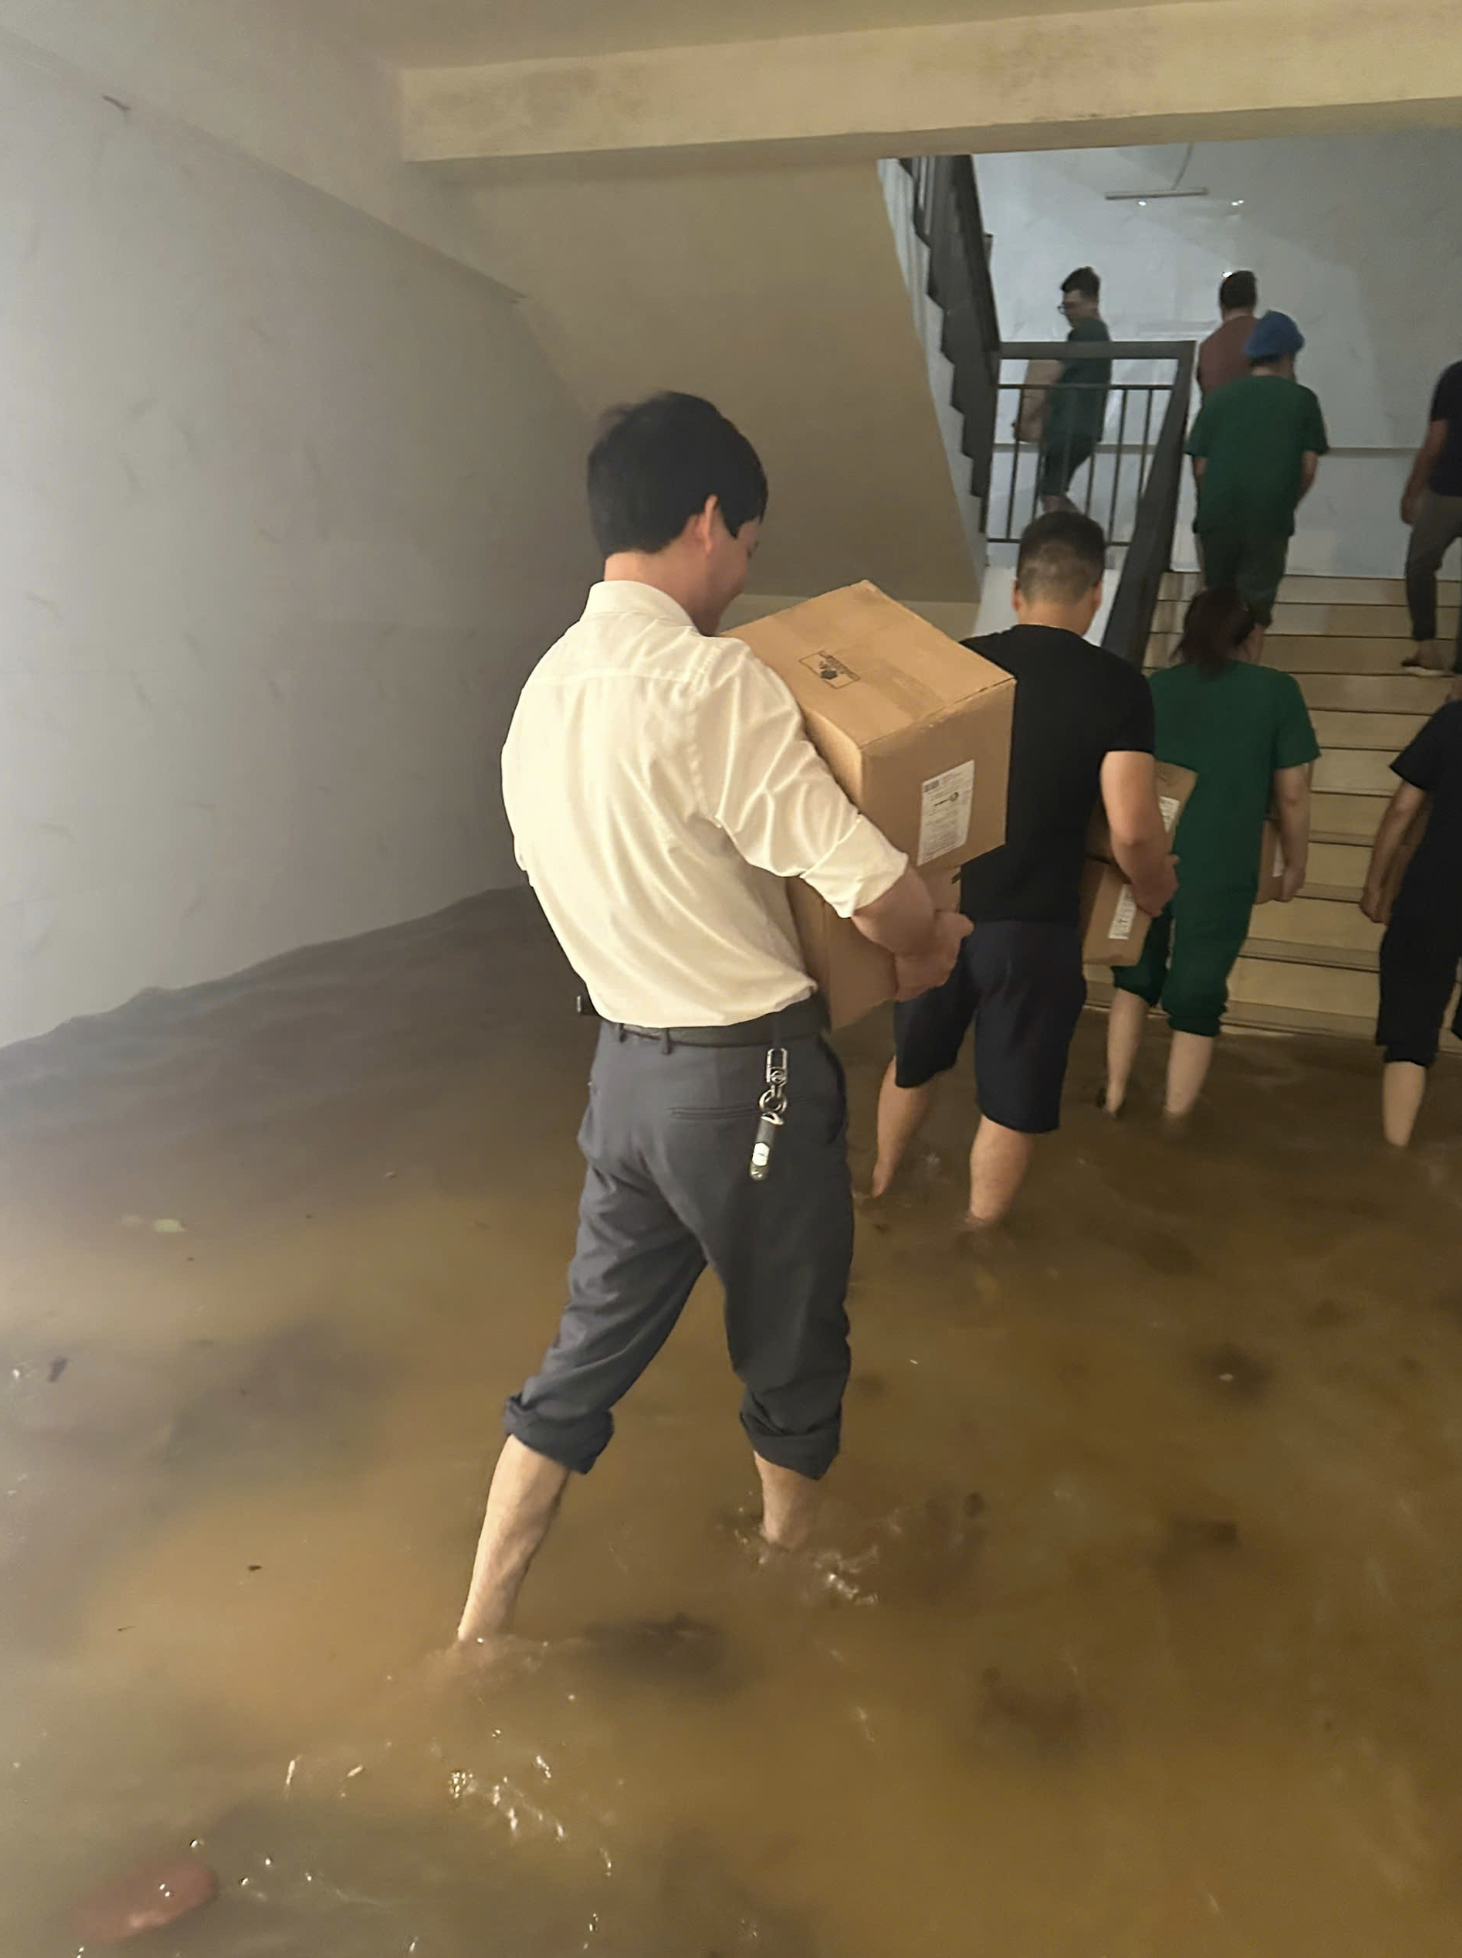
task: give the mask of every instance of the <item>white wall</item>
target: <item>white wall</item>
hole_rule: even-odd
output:
[[[515,874],[497,792],[496,753],[522,674],[578,608],[592,565],[580,506],[584,425],[501,291],[490,282],[289,178],[142,110],[119,113],[91,83],[0,49],[0,948],[0,1039],[13,1039],[153,987],[199,982],[288,948],[415,916]]]
[[[465,189],[437,173],[404,165],[400,155],[399,78],[320,11],[293,0],[45,0],[0,0],[0,31],[17,43],[49,52],[131,107],[162,112],[315,186],[480,270],[491,271],[483,237]]]
[[[1182,176],[1183,186],[1209,190],[1205,199],[1108,204],[1104,193],[1169,186],[1184,165],[1184,147],[980,156],[976,163],[985,223],[995,237],[993,267],[1003,332],[1008,339],[1051,338],[1062,331],[1055,309],[1060,279],[1077,264],[1092,262],[1104,277],[1103,311],[1116,338],[1200,338],[1215,324],[1217,283],[1226,270],[1248,266],[1260,275],[1261,302],[1294,314],[1309,338],[1300,376],[1320,394],[1335,450],[1303,510],[1290,564],[1297,570],[1383,576],[1398,572],[1406,541],[1395,510],[1410,457],[1422,431],[1431,387],[1444,364],[1462,355],[1458,276],[1462,273],[1462,132],[1453,130],[1198,145]]]

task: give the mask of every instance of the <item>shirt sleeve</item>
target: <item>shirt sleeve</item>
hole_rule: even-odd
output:
[[[1214,414],[1211,400],[1205,400],[1195,420],[1188,439],[1186,453],[1191,456],[1204,457],[1209,456]]]
[[[1312,763],[1319,758],[1320,751],[1308,710],[1299,685],[1292,675],[1276,672],[1277,706],[1270,772]]]
[[[1132,752],[1152,754],[1155,750],[1155,708],[1150,684],[1134,667],[1123,673],[1124,686],[1121,699],[1114,714],[1106,748],[1107,752]]]
[[[1320,403],[1317,396],[1310,392],[1307,407],[1303,434],[1305,452],[1323,456],[1329,452],[1328,436]]]
[[[1462,363],[1456,363],[1446,369],[1438,379],[1432,398],[1429,419],[1434,422],[1439,421],[1451,422],[1462,420]]]
[[[1392,770],[1403,781],[1428,793],[1435,789],[1450,760],[1457,752],[1456,732],[1459,718],[1452,713],[1455,704],[1449,703],[1436,712],[1392,764]]]
[[[708,813],[748,863],[779,876],[803,878],[840,916],[848,916],[884,895],[903,873],[908,861],[848,799],[810,742],[790,688],[745,647],[733,643],[702,698],[696,726],[695,762]]]

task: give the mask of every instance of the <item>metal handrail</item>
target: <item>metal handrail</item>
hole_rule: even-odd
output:
[[[1155,611],[1164,578],[1170,567],[1179,499],[1196,349],[1192,343],[1182,343],[1176,356],[1177,370],[1148,476],[1140,498],[1134,528],[1101,644],[1140,668],[1144,664]]]
[[[925,156],[900,159],[913,184],[912,214],[914,230],[929,252],[927,292],[942,314],[941,348],[952,367],[951,401],[962,420],[961,449],[971,464],[971,493],[980,506],[983,527],[990,488],[999,379],[1000,332],[972,158],[965,156]]]

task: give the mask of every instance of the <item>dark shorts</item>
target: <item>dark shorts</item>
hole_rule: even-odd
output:
[[[1044,1134],[1059,1127],[1060,1105],[1071,1040],[1086,997],[1078,926],[1001,920],[973,925],[953,974],[943,987],[895,1007],[896,1077],[899,1086],[912,1089],[953,1068],[972,1020],[974,1024],[974,1065],[981,1112],[1000,1125],[1025,1134]]]
[[[1095,454],[1097,444],[1095,440],[1082,436],[1067,437],[1058,433],[1049,439],[1041,451],[1038,493],[1043,498],[1067,495],[1072,478]]]
[[[722,1283],[728,1356],[743,1385],[741,1426],[759,1457],[813,1479],[824,1475],[838,1452],[842,1395],[850,1367],[845,1299],[852,1251],[853,1215],[846,1147],[846,1100],[842,1067],[830,1045],[815,1035],[788,1041],[787,1108],[764,1182],[752,1182],[749,1167],[766,1069],[766,1047],[705,1048],[640,1037],[607,1024],[601,1031],[579,1143],[587,1166],[566,1307],[540,1370],[508,1401],[504,1425],[522,1444],[575,1472],[587,1472],[612,1437],[612,1410],[658,1354],[708,1264]]]
[[[1210,529],[1199,534],[1199,546],[1205,589],[1235,589],[1243,596],[1261,624],[1267,627],[1272,623],[1274,604],[1286,571],[1290,538],[1267,532],[1255,533],[1224,529]]]
[[[1386,1062],[1408,1062],[1429,1068],[1436,1059],[1442,1027],[1462,960],[1462,923],[1405,914],[1394,916],[1383,938],[1379,958],[1380,994],[1376,1043],[1384,1048]],[[1459,1008],[1451,1030],[1462,1038],[1462,1012]]]

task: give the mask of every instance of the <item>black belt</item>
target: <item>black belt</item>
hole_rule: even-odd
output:
[[[820,994],[813,994],[803,1001],[750,1021],[722,1026],[655,1028],[612,1022],[605,1023],[620,1034],[653,1040],[668,1046],[680,1045],[716,1048],[759,1047],[769,1048],[783,1045],[795,1039],[820,1035],[829,1025],[826,1003]]]

